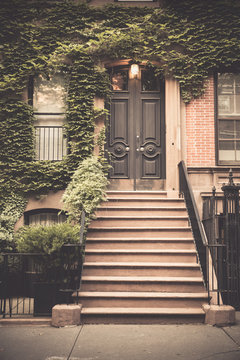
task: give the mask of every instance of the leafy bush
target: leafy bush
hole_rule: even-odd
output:
[[[96,156],[91,156],[83,161],[73,175],[72,179],[67,188],[62,198],[64,205],[64,210],[66,210],[71,220],[79,222],[81,217],[82,210],[84,210],[90,217],[94,212],[99,203],[105,199],[105,191],[108,181],[104,173],[103,166]]]
[[[1,199],[2,201],[0,213],[0,252],[8,252],[14,250],[14,226],[15,224],[22,214],[26,205],[26,200],[20,196],[12,193],[10,198]]]
[[[76,225],[74,226],[69,223],[64,223],[48,226],[36,225],[38,226],[25,226],[19,229],[15,234],[16,247],[19,252],[43,253],[48,254],[57,253],[61,248],[63,244],[70,243],[79,243],[79,236],[80,226]]]

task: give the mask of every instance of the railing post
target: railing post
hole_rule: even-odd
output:
[[[86,215],[84,210],[82,210],[81,219],[80,235],[80,245],[82,246],[84,242],[83,239],[84,234],[85,220]]]
[[[240,185],[234,183],[232,170],[230,168],[229,175],[229,179],[228,184],[224,184],[222,187],[222,191],[224,192],[223,207],[224,229],[224,242],[226,246],[227,252],[226,256],[227,286],[227,300],[228,304],[235,306],[239,306],[240,296],[240,258],[239,243],[240,239],[239,222],[239,195]]]
[[[3,255],[4,259],[4,265],[3,286],[3,318],[5,318],[6,314],[6,309],[7,295],[8,277],[8,255],[5,254]]]

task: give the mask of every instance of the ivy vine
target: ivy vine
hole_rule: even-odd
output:
[[[179,81],[183,100],[188,103],[192,98],[201,95],[204,90],[204,80],[212,73],[218,71],[240,71],[240,3],[233,0],[204,1],[198,2],[191,0],[174,0],[162,1],[161,7],[123,7],[113,4],[96,8],[88,4],[71,0],[2,0],[0,11],[1,32],[0,37],[0,137],[1,144],[0,153],[0,209],[3,209],[6,198],[10,199],[13,193],[26,197],[32,193],[46,193],[50,190],[64,189],[81,161],[91,153],[94,145],[94,120],[97,115],[94,109],[94,96],[110,97],[110,89],[108,77],[102,65],[106,59],[132,59],[136,61],[147,61],[148,65],[153,67],[158,77],[172,76]],[[69,81],[66,118],[67,122],[66,127],[70,150],[68,155],[60,162],[34,161],[34,116],[32,108],[23,99],[23,93],[28,84],[29,77],[40,73],[47,74],[53,71],[63,71],[69,73]]]

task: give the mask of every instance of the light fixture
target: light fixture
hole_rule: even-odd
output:
[[[137,64],[132,64],[130,68],[130,71],[131,79],[135,79],[138,78],[139,72],[139,65]]]

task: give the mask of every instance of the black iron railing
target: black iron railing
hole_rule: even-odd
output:
[[[41,254],[21,253],[6,253],[1,255],[1,266],[2,270],[1,275],[1,313],[3,317],[17,315],[38,315],[39,304],[38,300],[34,301],[35,295],[37,291],[37,286],[39,283],[44,284],[48,283],[57,284],[59,280],[58,278],[59,268],[56,263],[53,268],[50,264],[55,263],[55,259],[51,256]],[[44,289],[42,289],[41,297],[46,297],[46,292],[44,295]],[[43,312],[47,316],[48,310]]]
[[[50,255],[31,253],[8,253],[0,254],[0,315],[7,317],[28,315],[35,316],[51,316],[52,307],[56,304],[63,303],[70,303],[74,301],[78,302],[78,294],[81,284],[81,277],[83,266],[85,247],[85,223],[86,215],[83,210],[81,218],[80,239],[78,244],[69,243],[62,246],[61,251]],[[76,294],[73,299],[73,293]]]
[[[230,171],[228,184],[222,187],[223,192],[217,194],[214,187],[211,197],[205,198],[203,205],[203,222],[208,240],[209,258],[212,263],[212,271],[209,275],[210,286],[212,293],[216,293],[218,304],[222,303],[234,306],[236,309],[240,309],[240,225],[239,202],[239,192],[240,186],[233,183],[233,179],[232,172]]]
[[[63,246],[63,250],[62,255],[65,256],[65,261],[63,261],[65,268],[62,268],[62,272],[64,272],[64,278],[69,279],[65,282],[63,287],[61,287],[60,292],[66,294],[65,300],[68,304],[75,300],[75,303],[79,303],[79,292],[81,285],[82,273],[85,254],[85,228],[86,214],[83,209],[81,216],[80,239],[79,244],[67,244]],[[73,259],[73,255],[74,254],[70,255],[73,250],[75,256]],[[73,295],[74,293],[74,299]]]
[[[184,197],[193,234],[198,255],[199,262],[202,270],[203,276],[207,286],[207,270],[206,255],[206,251],[207,241],[205,232],[202,223],[201,223],[197,207],[191,186],[189,181],[186,167],[184,161],[181,161],[178,166],[179,168],[179,186],[180,192]]]
[[[23,253],[6,253],[1,255],[0,264],[1,269],[0,284],[0,291],[1,307],[0,312],[3,317],[21,316],[25,315],[38,316],[51,316],[51,311],[53,306],[59,303],[63,303],[70,302],[65,291],[60,291],[71,288],[72,292],[78,290],[80,273],[81,257],[78,250],[80,246],[75,244],[70,246],[67,243],[62,249],[60,253],[52,255]]]

